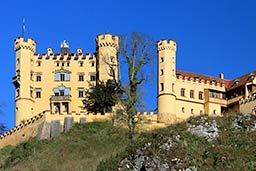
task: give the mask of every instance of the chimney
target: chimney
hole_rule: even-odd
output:
[[[225,74],[221,73],[219,74],[219,78],[224,79],[224,75]]]

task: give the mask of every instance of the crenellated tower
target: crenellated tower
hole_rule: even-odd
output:
[[[96,71],[96,75],[97,79],[96,80],[106,81],[109,79],[113,79],[115,76],[115,78],[118,82],[119,75],[118,66],[118,55],[119,41],[119,37],[117,36],[111,36],[113,35],[106,33],[108,34],[99,34],[96,39],[96,67],[97,65]]]
[[[176,97],[175,93],[176,71],[176,42],[172,40],[166,41],[168,40],[161,40],[157,42],[158,62],[158,97],[157,95],[158,101],[158,121],[166,123],[173,123],[176,117]]]
[[[16,106],[16,125],[17,125],[24,120],[31,118],[33,115],[33,105],[34,101],[32,96],[33,91],[32,82],[33,73],[32,68],[33,62],[33,58],[36,48],[36,43],[33,39],[29,38],[28,38],[26,42],[23,37],[18,37],[15,41],[14,45],[16,53],[16,74],[14,78],[13,76],[13,82],[15,86],[16,90],[16,100],[15,98]]]

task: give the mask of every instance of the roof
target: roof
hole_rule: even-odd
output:
[[[199,83],[202,80],[210,81],[210,83],[214,82],[222,84],[224,84],[225,87],[227,91],[232,90],[241,86],[243,86],[247,83],[252,82],[253,79],[252,80],[252,76],[254,76],[253,78],[255,78],[256,78],[256,70],[252,72],[246,74],[240,77],[236,78],[233,80],[222,79],[217,77],[200,74],[196,73],[179,70],[177,70],[176,73],[177,77],[181,75],[183,78],[184,80],[187,76],[189,80],[190,78],[199,79]]]

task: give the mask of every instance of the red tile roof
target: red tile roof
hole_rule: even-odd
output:
[[[225,87],[227,91],[232,90],[241,86],[243,86],[247,83],[252,81],[252,79],[250,79],[250,76],[254,74],[256,78],[256,70],[252,72],[246,74],[233,80],[222,79],[217,77],[209,76],[201,74],[179,70],[178,71],[177,69],[176,74],[179,79],[180,74],[183,78],[181,79],[185,79],[185,76],[189,78],[188,79],[192,78],[195,79],[199,79],[199,83],[202,80],[210,81],[210,83],[214,81],[217,83],[224,84]]]

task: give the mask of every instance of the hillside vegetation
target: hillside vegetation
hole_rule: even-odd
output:
[[[70,133],[64,134],[50,141],[42,141],[38,142],[36,139],[32,139],[15,147],[7,147],[0,150],[0,170],[7,170],[32,171],[30,170],[39,171],[91,171],[95,170],[99,162],[104,159],[111,157],[124,150],[129,143],[127,139],[127,130],[122,128],[112,126],[110,122],[93,122],[95,123],[75,124],[72,131]]]
[[[221,171],[225,170],[240,171],[256,171],[256,116],[248,114],[244,115],[234,113],[228,114],[223,117],[209,117],[205,115],[191,118],[187,121],[164,128],[155,130],[150,132],[146,132],[136,136],[133,141],[129,141],[127,137],[127,129],[112,126],[109,122],[100,122],[81,124],[76,124],[71,132],[67,134],[63,134],[57,138],[49,141],[43,141],[39,142],[34,139],[14,147],[6,147],[0,151],[0,170],[39,170],[52,171],[56,170],[79,171],[90,171],[94,170],[101,171],[127,171],[131,170],[136,171],[184,171]]]

